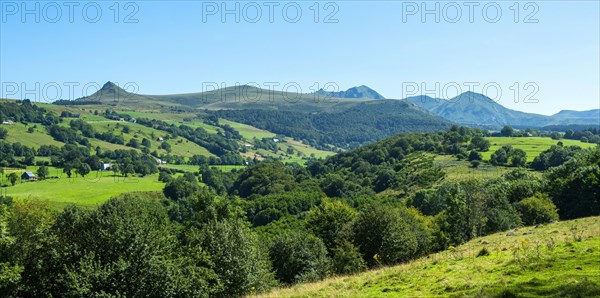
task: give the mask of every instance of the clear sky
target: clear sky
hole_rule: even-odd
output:
[[[264,86],[276,82],[275,90],[281,90],[285,84],[299,83],[305,93],[331,82],[343,89],[365,84],[388,98],[401,98],[427,89],[428,96],[451,97],[457,94],[457,85],[464,93],[474,83],[473,91],[486,94],[509,108],[544,114],[553,114],[563,109],[586,110],[600,107],[600,9],[598,1],[561,1],[523,2],[441,2],[410,2],[388,1],[294,2],[210,2],[188,1],[94,2],[74,5],[67,2],[1,1],[2,9],[0,24],[0,76],[2,97],[21,98],[54,99],[59,85],[62,98],[71,99],[93,91],[108,80],[121,84],[133,82],[141,94],[161,94],[199,92],[206,85],[214,82],[227,85],[254,83]],[[530,93],[537,103],[523,103]],[[494,90],[499,87],[502,93],[500,98]],[[224,9],[233,11],[223,16]]]

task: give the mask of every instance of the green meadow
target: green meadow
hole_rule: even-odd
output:
[[[231,121],[224,119],[220,118],[218,123],[229,125],[239,132],[241,136],[249,141],[256,137],[257,139],[268,138],[272,138],[276,136],[276,134],[248,125]]]
[[[29,199],[48,201],[54,207],[60,209],[69,204],[75,204],[86,207],[94,207],[104,202],[110,198],[122,193],[142,191],[160,191],[164,188],[164,183],[158,181],[158,174],[151,175],[143,177],[128,177],[114,176],[112,172],[92,172],[85,177],[75,177],[69,178],[62,174],[56,173],[56,169],[50,169],[50,175],[57,175],[59,179],[48,179],[40,181],[30,182],[18,182],[15,186],[3,187],[2,193],[20,200]],[[20,174],[25,170],[12,170]],[[4,177],[3,185],[8,183]]]
[[[515,148],[524,150],[527,154],[527,161],[530,162],[542,152],[548,149],[553,145],[555,145],[559,142],[562,142],[564,146],[570,146],[575,145],[584,148],[590,148],[596,146],[596,144],[584,143],[577,140],[573,140],[565,139],[555,140],[545,137],[488,137],[487,140],[491,143],[490,149],[486,152],[482,152],[483,160],[489,160],[493,152],[505,145],[511,145]]]
[[[56,141],[48,134],[43,126],[39,124],[35,127],[33,132],[29,134],[28,129],[30,127],[34,127],[34,124],[25,125],[21,123],[15,123],[11,125],[1,125],[0,127],[5,128],[8,132],[8,136],[6,140],[10,143],[15,143],[19,142],[23,145],[30,147],[38,148],[42,145],[53,145],[61,147],[65,144],[61,142]]]
[[[446,174],[446,179],[453,181],[461,181],[479,178],[484,179],[501,177],[504,174],[515,169],[513,168],[500,166],[496,166],[483,162],[476,168],[471,167],[471,163],[466,160],[458,160],[455,156],[449,155],[434,155],[434,164],[442,169]]]

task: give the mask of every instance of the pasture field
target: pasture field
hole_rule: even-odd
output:
[[[103,132],[110,131],[117,135],[122,134],[126,145],[131,139],[136,138],[140,144],[143,138],[147,138],[151,143],[151,151],[156,150],[161,153],[168,153],[164,150],[159,148],[161,142],[156,140],[159,137],[165,137],[169,135],[167,132],[151,128],[135,123],[107,120],[103,121],[89,122],[97,132]],[[190,157],[196,154],[208,156],[215,156],[207,150],[207,149],[181,137],[166,140],[171,146],[171,154],[186,157]],[[129,126],[129,133],[122,132],[124,126]],[[132,149],[134,148],[123,146],[127,149]],[[107,144],[107,148],[111,148]]]
[[[278,143],[279,148],[285,152],[285,151],[289,145],[295,150],[300,152],[308,157],[312,154],[317,158],[325,158],[329,156],[335,155],[335,153],[331,151],[320,150],[292,139],[286,139],[285,143]]]
[[[112,172],[92,172],[84,178],[80,176],[69,178],[58,169],[54,168],[50,168],[50,175],[60,177],[57,179],[48,179],[40,181],[30,182],[19,182],[15,186],[3,187],[1,193],[19,200],[26,199],[31,199],[48,201],[51,205],[57,209],[61,209],[68,204],[75,204],[86,207],[94,207],[119,194],[123,193],[141,191],[161,191],[164,187],[164,183],[158,181],[158,174],[149,175],[144,177],[128,177],[114,176]],[[14,171],[20,174],[25,170],[7,170],[6,173]],[[2,184],[9,184],[4,177]],[[35,173],[34,168],[28,169]]]
[[[216,134],[220,128],[201,122],[203,121],[184,121],[184,119],[189,118],[193,119],[198,117],[197,115],[192,113],[173,113],[153,111],[146,111],[142,112],[136,111],[118,111],[119,113],[126,114],[132,117],[139,118],[145,118],[159,120],[163,121],[169,124],[181,125],[182,124],[191,127],[196,128],[201,127],[205,129],[208,133]]]
[[[515,148],[523,149],[527,154],[527,161],[530,162],[542,152],[548,149],[553,145],[555,145],[559,142],[562,142],[564,146],[571,146],[575,145],[584,148],[591,148],[597,145],[596,144],[584,143],[577,140],[562,139],[558,140],[554,140],[550,138],[542,137],[487,137],[486,139],[491,143],[490,149],[486,152],[482,152],[483,161],[488,161],[493,153],[505,145],[511,145]]]
[[[462,245],[401,265],[369,271],[358,275],[333,277],[319,282],[298,285],[264,294],[259,297],[596,297],[600,296],[600,217],[591,217],[574,220],[554,223],[538,227],[526,227],[512,230],[515,236],[507,236],[507,232],[502,232],[472,240]],[[489,254],[481,253],[484,248]]]
[[[274,133],[264,130],[248,125],[240,123],[234,122],[221,118],[220,118],[218,123],[229,125],[239,132],[241,136],[251,142],[254,137],[258,139],[267,138],[272,138],[276,136]]]
[[[167,164],[163,164],[165,165],[161,165],[158,167],[170,169],[180,170],[188,172],[198,172],[200,167],[201,166],[193,165],[183,165]],[[214,168],[213,167],[227,172],[231,171],[233,169],[244,169],[245,167],[246,166],[238,165],[212,165],[208,167]]]
[[[32,133],[27,132],[29,127],[34,127],[34,124],[25,125],[21,123],[15,123],[11,125],[1,125],[0,127],[4,128],[8,131],[8,135],[6,140],[10,143],[16,143],[18,142],[28,147],[33,147],[37,149],[42,145],[54,145],[59,147],[63,147],[64,143],[55,140],[47,133],[45,129],[41,124],[37,124]]]
[[[453,181],[462,181],[477,178],[487,179],[490,178],[496,178],[501,176],[505,173],[509,172],[515,169],[510,167],[494,166],[488,163],[482,162],[478,168],[472,168],[470,162],[466,160],[457,160],[456,156],[448,155],[434,155],[434,164],[440,167],[446,174],[446,179]]]

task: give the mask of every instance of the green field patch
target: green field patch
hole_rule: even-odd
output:
[[[0,127],[4,128],[8,131],[8,135],[6,139],[9,143],[20,143],[25,146],[31,147],[38,148],[42,145],[53,145],[59,147],[63,147],[64,143],[56,141],[47,133],[45,128],[40,124],[33,124],[25,125],[21,123],[15,123],[11,125],[1,125]],[[35,125],[37,126],[32,133],[27,132],[29,127],[33,127]]]
[[[97,132],[104,132],[108,131],[112,132],[116,135],[123,135],[126,145],[131,139],[136,138],[140,144],[143,138],[150,140],[151,144],[151,151],[155,150],[160,153],[168,153],[164,149],[160,149],[160,144],[165,141],[159,141],[158,138],[165,138],[167,142],[171,145],[171,154],[186,157],[190,157],[194,155],[215,156],[205,148],[194,143],[182,137],[168,139],[169,133],[151,128],[140,124],[135,123],[109,120],[104,121],[90,122],[91,124]],[[123,130],[124,125],[129,127],[129,132],[124,134]],[[133,149],[130,146],[125,148]]]
[[[268,138],[273,138],[277,135],[273,133],[265,130],[264,130],[248,125],[231,121],[224,119],[219,119],[219,123],[229,125],[239,132],[241,136],[249,141],[256,137],[257,139]]]
[[[164,183],[158,181],[158,174],[151,175],[144,177],[127,177],[113,176],[113,172],[93,172],[84,178],[80,177],[67,178],[62,172],[56,173],[55,169],[50,169],[50,176],[56,175],[61,178],[30,182],[20,182],[14,186],[7,187],[2,189],[3,194],[19,199],[31,199],[48,201],[57,208],[61,208],[69,204],[75,204],[90,207],[96,206],[117,195],[123,193],[139,191],[159,191],[163,189]],[[24,170],[13,170],[21,174]]]
[[[199,171],[200,166],[194,165],[182,165],[168,164],[164,164],[166,165],[161,165],[160,168],[172,169],[177,170],[194,173]],[[222,171],[228,172],[234,169],[236,169],[240,170],[245,168],[245,166],[239,165],[211,165],[208,167],[215,168],[216,168]]]
[[[506,173],[515,169],[510,167],[494,166],[487,163],[483,162],[476,168],[472,167],[470,162],[466,160],[458,160],[454,155],[434,155],[434,164],[442,169],[446,174],[446,180],[457,181],[462,181],[472,179],[479,179],[477,178],[485,179],[496,178],[501,176]]]
[[[527,154],[527,161],[530,162],[542,152],[548,149],[553,145],[555,145],[559,142],[562,142],[564,146],[578,146],[584,148],[591,148],[596,146],[596,144],[586,143],[576,140],[563,139],[559,140],[554,140],[550,138],[542,137],[487,137],[486,139],[490,142],[491,146],[487,152],[481,152],[483,160],[489,160],[493,152],[505,145],[511,145],[515,148],[524,150]]]

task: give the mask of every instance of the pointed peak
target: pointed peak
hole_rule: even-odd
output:
[[[102,89],[106,89],[118,87],[117,85],[110,81],[106,82],[103,86]]]

